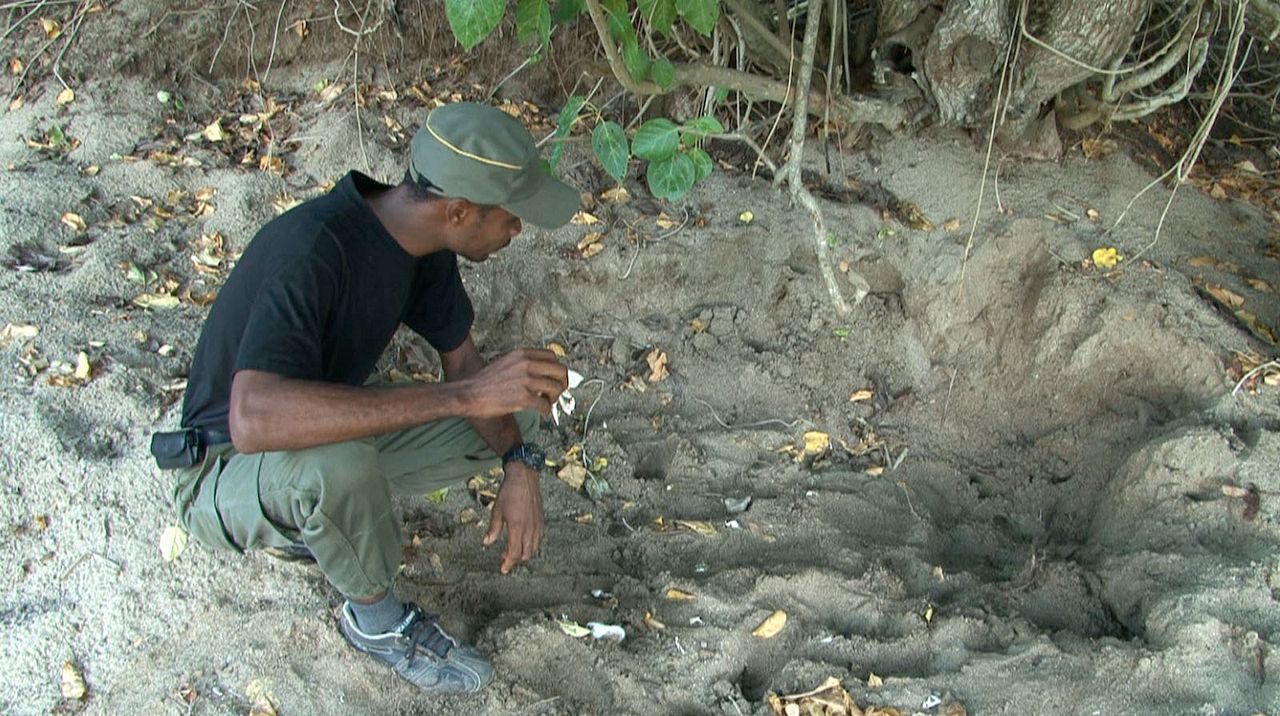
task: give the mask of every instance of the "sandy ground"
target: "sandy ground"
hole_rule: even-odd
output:
[[[296,140],[287,178],[241,165],[212,142],[182,139],[208,122],[179,121],[143,79],[90,80],[62,107],[54,85],[0,118],[0,250],[14,265],[57,259],[59,271],[0,270],[0,324],[13,325],[0,348],[0,477],[2,481],[0,713],[245,714],[264,692],[279,714],[768,714],[767,693],[796,693],[836,676],[858,703],[921,712],[935,694],[976,714],[1279,713],[1280,565],[1280,406],[1273,386],[1232,395],[1235,353],[1275,354],[1192,284],[1195,279],[1229,288],[1262,323],[1277,324],[1279,275],[1276,224],[1250,204],[1179,190],[1157,245],[1113,274],[1085,264],[1095,248],[1113,246],[1130,258],[1150,243],[1169,192],[1153,188],[1109,237],[1103,233],[1151,177],[1125,156],[1001,165],[998,212],[991,183],[968,260],[964,246],[982,174],[983,149],[952,135],[890,140],[834,160],[836,178],[875,182],[921,207],[939,228],[913,231],[860,204],[824,203],[838,260],[869,278],[874,291],[845,319],[832,315],[813,256],[806,218],[760,180],[720,171],[670,214],[679,226],[661,229],[644,201],[595,208],[603,224],[528,234],[490,264],[463,267],[479,316],[476,335],[486,353],[559,342],[570,365],[594,381],[578,389],[575,419],[541,436],[556,456],[581,443],[612,492],[594,500],[553,478],[545,481],[548,533],[540,560],[504,578],[471,517],[485,510],[468,489],[453,489],[442,502],[404,501],[406,562],[399,588],[493,656],[498,678],[471,699],[428,699],[344,645],[333,625],[338,598],[316,571],[263,556],[215,554],[195,545],[167,563],[156,544],[172,518],[167,483],[146,452],[150,432],[176,424],[176,400],[206,308],[199,305],[282,195],[312,197],[352,166],[389,180],[403,171],[383,111],[413,131],[423,111],[409,101],[366,113],[362,143],[350,102],[322,105],[313,88],[332,67],[277,74],[292,108],[274,121]],[[393,377],[429,372],[432,358],[409,336],[384,361]],[[619,644],[564,634],[557,621],[618,623],[628,636]],[[59,671],[67,661],[83,674],[89,693],[82,702],[62,698]],[[797,460],[779,449],[802,444],[806,430],[829,434],[831,450]],[[603,252],[584,260],[575,251],[579,238],[606,225]],[[56,123],[75,144],[71,151],[32,149]],[[789,615],[782,632],[766,640],[751,633],[775,609]],[[137,306],[139,293],[177,295],[175,308]],[[650,382],[653,350],[667,355],[669,375]],[[167,167],[157,149],[201,163]],[[225,237],[222,255],[201,236]]]

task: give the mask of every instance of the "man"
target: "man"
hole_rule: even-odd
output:
[[[473,310],[458,273],[456,255],[482,262],[522,232],[522,220],[548,228],[564,225],[578,208],[578,193],[546,173],[529,132],[509,115],[486,105],[459,103],[435,109],[412,141],[410,165],[402,184],[388,187],[352,171],[328,194],[303,204],[264,226],[245,251],[213,306],[198,343],[184,400],[181,432],[156,435],[152,451],[162,458],[164,437],[180,436],[192,457],[176,477],[174,499],[181,523],[208,547],[237,550],[273,548],[313,559],[345,598],[338,629],[354,648],[373,656],[419,687],[434,692],[475,692],[490,681],[493,668],[478,651],[446,634],[434,616],[397,598],[392,588],[401,555],[399,523],[392,510],[391,491],[423,495],[502,462],[504,477],[484,541],[487,546],[507,534],[500,570],[503,574],[536,555],[544,526],[538,479],[545,455],[526,437],[567,386],[567,371],[548,350],[518,350],[486,365],[470,336]],[[378,359],[402,321],[439,351],[445,382],[393,388],[365,385]]]

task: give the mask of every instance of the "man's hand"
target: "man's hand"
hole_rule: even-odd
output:
[[[551,351],[538,349],[521,349],[505,355],[464,380],[467,384],[468,416],[478,418],[505,416],[524,410],[537,410],[545,416],[550,414],[551,407],[568,385],[568,370]]]
[[[542,537],[544,524],[543,511],[539,486],[539,475],[527,465],[514,461],[505,466],[505,477],[492,511],[489,529],[483,541],[487,547],[498,540],[505,526],[507,533],[507,541],[500,570],[505,575],[518,564],[529,561],[537,553]]]

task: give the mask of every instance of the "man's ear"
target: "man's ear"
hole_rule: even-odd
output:
[[[447,200],[445,208],[445,218],[447,223],[452,226],[459,227],[466,225],[471,216],[479,207],[467,200],[459,198],[452,198]]]

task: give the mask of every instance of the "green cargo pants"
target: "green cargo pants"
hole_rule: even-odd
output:
[[[293,451],[240,454],[229,444],[210,447],[201,465],[177,472],[174,485],[174,501],[180,523],[199,542],[210,548],[240,551],[305,543],[328,579],[345,597],[364,598],[378,596],[391,587],[401,559],[400,521],[392,511],[391,493],[424,495],[499,465],[499,459],[464,419],[450,418],[371,438]],[[539,416],[535,411],[515,415],[523,436],[534,434]]]

